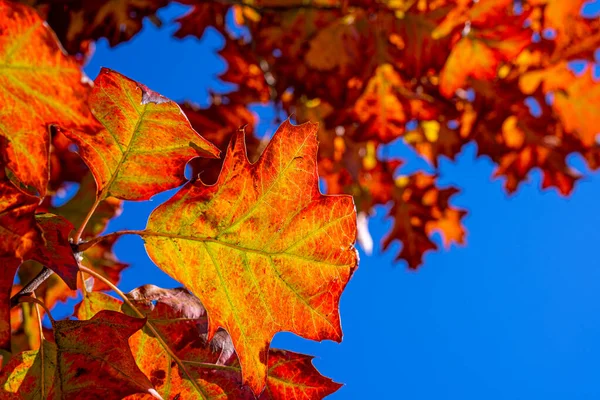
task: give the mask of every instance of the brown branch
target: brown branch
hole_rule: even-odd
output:
[[[19,298],[23,296],[27,296],[32,294],[38,287],[54,273],[52,270],[46,267],[42,267],[44,268],[26,285],[17,293],[11,298],[10,308],[12,308],[19,304]]]

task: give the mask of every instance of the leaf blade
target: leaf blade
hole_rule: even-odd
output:
[[[248,162],[242,133],[238,133],[228,151],[220,177],[214,186],[206,186],[200,182],[191,183],[183,187],[175,196],[152,213],[143,236],[148,254],[155,263],[175,279],[185,284],[206,305],[209,315],[209,338],[213,336],[220,325],[231,335],[244,372],[244,381],[258,394],[264,386],[267,370],[267,351],[272,335],[281,330],[288,330],[314,340],[341,340],[338,305],[340,295],[357,265],[357,255],[353,246],[356,236],[356,218],[354,205],[350,196],[322,196],[318,189],[316,165],[316,124],[292,125],[286,121],[279,129],[255,165]]]

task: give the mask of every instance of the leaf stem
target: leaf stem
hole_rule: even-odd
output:
[[[208,363],[194,361],[182,360],[183,363],[193,365],[202,368],[231,371],[240,372],[240,368],[238,368],[231,366],[223,365]]]
[[[23,296],[18,299],[19,304],[20,303],[26,302],[30,303],[34,303],[41,306],[45,311],[52,323],[56,322],[55,321],[52,316],[49,309],[47,307],[43,302],[38,299],[34,297],[28,296]],[[40,325],[41,323],[41,318],[40,320]]]
[[[187,370],[183,362],[177,357],[151,322],[147,319],[146,325],[167,353],[177,364],[181,370],[187,377],[195,388],[206,398],[203,390],[199,387],[191,374]],[[103,276],[92,270],[84,266],[80,266],[80,271],[84,272],[95,277],[95,278],[100,280],[108,286],[121,297],[126,304],[141,318],[147,318],[130,300],[119,288]],[[138,231],[130,231],[134,233]]]
[[[97,237],[85,242],[83,242],[77,246],[78,252],[82,252],[94,246],[100,242],[107,240],[111,238],[126,235],[141,235],[145,234],[143,230],[121,230],[123,231],[118,231],[102,236]]]
[[[94,213],[101,201],[101,197],[99,196],[98,196],[90,209],[87,214],[78,230],[76,232],[74,237],[73,238],[73,243],[77,245],[80,242],[82,234]]]
[[[41,355],[41,359],[44,360],[44,343],[45,339],[43,331],[42,318],[38,303],[34,305],[35,308],[39,331],[40,339],[40,344],[39,351]],[[45,370],[42,366],[41,371],[41,393],[44,394],[45,392]],[[33,291],[30,296],[34,299],[38,299]]]

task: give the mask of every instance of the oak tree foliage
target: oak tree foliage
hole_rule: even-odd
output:
[[[228,65],[220,79],[236,87],[226,94],[212,95],[209,108],[173,102],[144,85],[105,67],[93,83],[81,71],[97,39],[106,38],[112,47],[135,37],[146,20],[160,26],[157,11],[171,3],[167,0],[82,1],[0,0],[0,343],[3,367],[0,371],[0,397],[11,399],[142,399],[254,399],[323,398],[341,387],[315,370],[309,356],[269,347],[275,333],[286,330],[311,340],[342,340],[338,301],[358,262],[355,239],[368,234],[367,220],[377,205],[387,205],[392,227],[380,247],[385,251],[394,241],[403,244],[396,258],[416,270],[423,262],[423,254],[438,247],[431,235],[439,232],[445,247],[465,243],[464,211],[451,203],[459,188],[439,186],[438,160],[455,158],[466,143],[476,143],[478,154],[492,160],[508,194],[516,191],[535,168],[542,172],[542,186],[569,196],[581,175],[566,163],[569,155],[579,154],[592,170],[600,168],[599,126],[600,88],[591,70],[600,41],[600,20],[581,15],[584,0],[253,0],[225,1],[180,0],[190,11],[178,18],[175,38],[202,37],[208,27],[218,30],[226,42],[219,53]],[[112,250],[120,235],[140,235],[154,263],[186,288],[172,289],[144,285],[124,295],[116,286],[126,265],[118,260]],[[104,233],[108,223],[120,214],[123,200],[140,201],[175,187],[178,193],[153,211],[144,230]],[[386,156],[385,146],[400,141],[414,149],[437,172],[402,174],[402,159]],[[270,140],[261,139],[252,105],[271,104],[285,119]],[[83,296],[69,320],[53,320],[52,307],[80,292]],[[73,182],[80,187],[71,201],[56,207],[56,198]],[[587,67],[575,74],[573,60]],[[189,182],[184,173],[187,164],[192,173]],[[327,193],[320,193],[319,178]],[[111,289],[122,298],[108,296]],[[40,323],[45,315],[52,324]]]

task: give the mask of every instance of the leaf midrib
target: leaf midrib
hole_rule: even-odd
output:
[[[111,178],[104,187],[98,197],[99,201],[105,199],[110,193],[110,189],[117,178],[122,167],[131,151],[132,145],[139,133],[139,130],[144,118],[148,105],[144,103],[141,113],[137,110],[135,103],[128,95],[128,100],[134,109],[138,114],[138,118],[135,126],[134,126],[132,134],[126,148],[121,157],[111,176]],[[119,142],[106,126],[105,127],[106,131],[115,139],[115,143],[122,151],[122,148]],[[114,101],[103,87],[102,89],[106,96],[110,98],[113,103],[118,104],[120,103]]]

